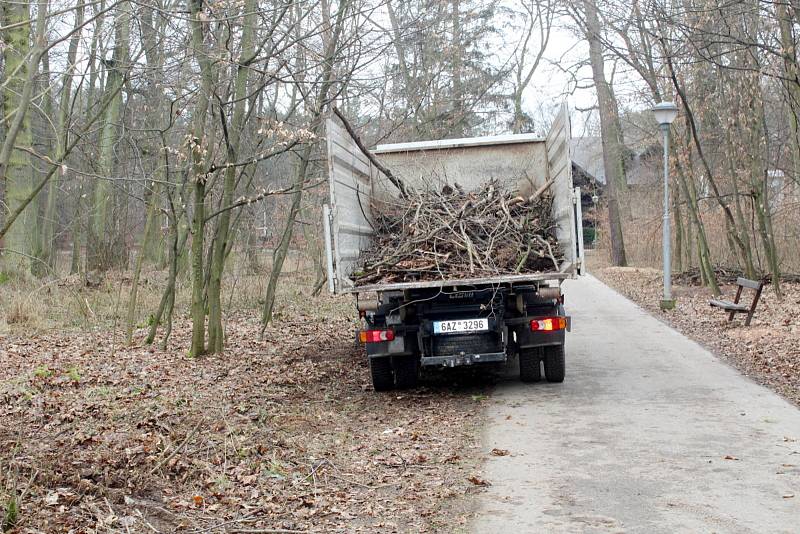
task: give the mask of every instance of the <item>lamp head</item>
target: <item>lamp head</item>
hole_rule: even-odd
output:
[[[662,127],[670,125],[676,118],[678,111],[676,104],[672,102],[660,102],[653,107],[653,112],[657,121]]]

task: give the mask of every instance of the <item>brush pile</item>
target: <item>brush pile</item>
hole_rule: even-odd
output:
[[[387,204],[373,205],[375,233],[372,246],[361,254],[358,267],[352,275],[357,286],[376,284],[472,278],[557,271],[563,256],[556,239],[555,222],[552,217],[552,198],[541,190],[529,198],[512,194],[492,179],[478,191],[465,192],[458,185],[445,187],[440,191],[409,191],[406,197]]]

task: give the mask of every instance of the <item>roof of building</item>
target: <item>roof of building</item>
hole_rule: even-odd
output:
[[[602,143],[600,137],[592,136],[585,136],[571,139],[571,150],[573,162],[580,166],[586,172],[597,179],[600,183],[605,184],[605,172],[603,160],[603,154]]]

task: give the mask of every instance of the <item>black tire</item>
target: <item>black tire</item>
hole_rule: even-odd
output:
[[[419,373],[418,358],[414,356],[393,357],[393,365],[395,381],[395,386],[399,389],[408,389],[417,387],[419,380]]]
[[[545,347],[544,352],[544,368],[546,380],[553,383],[560,383],[564,381],[565,375],[565,354],[563,345]]]
[[[520,378],[522,382],[531,383],[541,381],[541,363],[540,365],[541,355],[540,350],[536,348],[528,349],[520,349],[519,354],[519,358]]]
[[[394,380],[391,362],[389,357],[379,357],[375,358],[370,358],[369,363],[370,371],[373,387],[375,391],[388,391],[392,389],[394,385]]]

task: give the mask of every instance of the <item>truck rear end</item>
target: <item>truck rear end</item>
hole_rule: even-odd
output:
[[[526,196],[549,183],[556,237],[563,251],[563,262],[551,272],[377,284],[357,286],[353,279],[359,255],[372,244],[374,201],[395,199],[400,192],[366,158],[344,128],[332,119],[327,122],[328,163],[331,189],[329,206],[324,206],[324,222],[329,288],[333,293],[354,293],[363,328],[358,335],[365,346],[375,390],[415,387],[422,368],[434,366],[450,367],[499,363],[518,356],[521,380],[528,382],[540,381],[543,369],[546,380],[560,383],[565,377],[564,337],[570,325],[560,288],[562,281],[578,275],[582,267],[580,193],[572,187],[572,164],[569,152],[570,126],[566,105],[562,107],[546,139],[526,134],[382,145],[373,152],[382,163],[414,188],[456,185],[472,191],[491,178]]]

